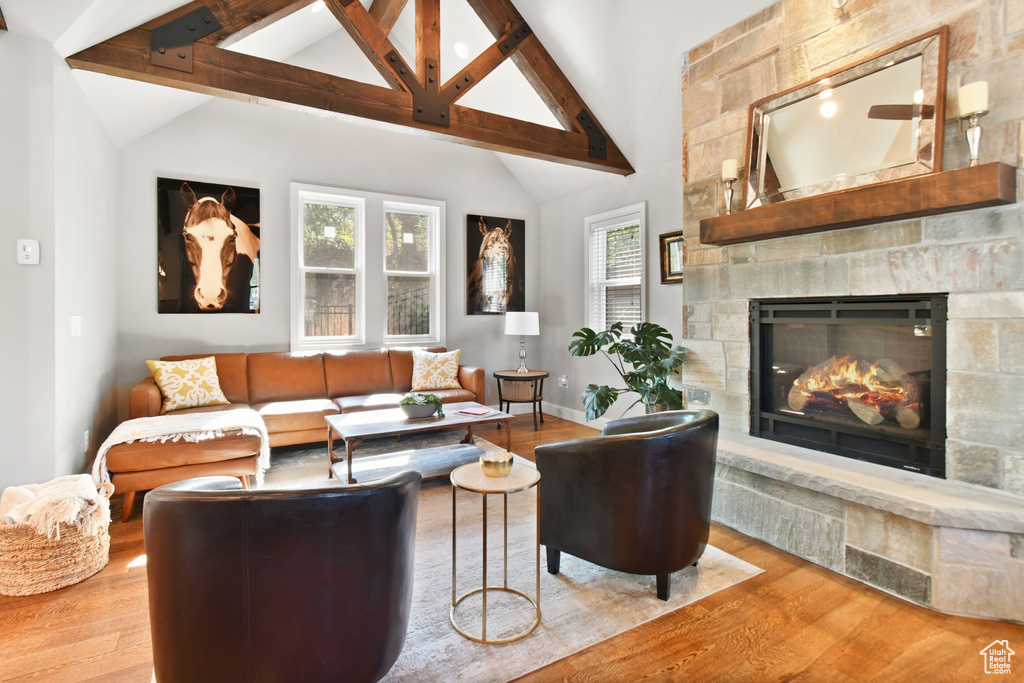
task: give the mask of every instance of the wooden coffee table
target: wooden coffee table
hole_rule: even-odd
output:
[[[465,455],[465,445],[473,445],[473,428],[479,425],[494,424],[505,427],[506,437],[506,450],[511,450],[511,427],[514,416],[498,411],[489,409],[475,402],[446,403],[443,407],[445,416],[419,419],[408,419],[400,408],[364,411],[327,416],[328,438],[329,477],[334,475],[333,465],[343,460],[347,462],[346,472],[348,483],[356,483],[352,466],[353,453],[364,440],[371,438],[416,434],[465,427],[466,435],[459,444],[429,449],[423,453],[426,459],[433,461],[432,467],[445,460],[445,454]],[[334,448],[334,438],[341,438],[345,443],[346,451],[343,457],[336,454]],[[485,415],[475,415],[459,412],[464,409],[484,409],[490,411]],[[455,459],[454,465],[461,464],[465,460]]]

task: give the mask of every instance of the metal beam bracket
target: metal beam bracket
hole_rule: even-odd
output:
[[[426,60],[427,72],[427,88],[422,84],[395,52],[389,52],[385,57],[387,62],[393,65],[397,73],[413,96],[413,120],[450,127],[450,103],[467,87],[475,81],[472,74],[467,71],[461,74],[456,82],[443,92],[439,88],[439,64],[433,60]]]
[[[151,64],[189,73],[193,73],[193,43],[221,29],[223,27],[208,7],[204,6],[156,28],[151,33]]]
[[[529,25],[525,22],[511,32],[502,40],[498,42],[498,47],[502,54],[506,56],[513,50],[532,33]]]
[[[602,159],[607,159],[607,142],[606,138],[587,111],[584,109],[576,116],[577,120],[582,126],[589,138],[589,155],[591,158]]]

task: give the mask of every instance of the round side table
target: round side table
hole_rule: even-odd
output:
[[[537,527],[535,555],[535,598],[508,586],[508,494],[527,490],[537,485],[541,476],[535,468],[519,463],[514,463],[511,471],[506,477],[488,477],[484,475],[478,463],[474,462],[459,467],[451,472],[452,492],[452,602],[450,612],[451,623],[459,634],[472,641],[489,644],[506,643],[521,639],[533,631],[540,622],[540,562],[539,521]],[[456,494],[459,489],[481,494],[483,505],[482,527],[483,569],[482,587],[472,589],[457,598],[456,511]],[[534,618],[531,624],[521,632],[505,638],[487,639],[487,597],[489,592],[505,592],[520,597],[533,608]],[[487,576],[487,496],[491,494],[502,494],[504,498],[504,573],[502,585],[489,586]],[[465,599],[478,593],[482,594],[482,616],[481,633],[479,637],[472,635],[459,625],[455,612],[459,604]]]
[[[549,377],[549,373],[545,371],[530,370],[521,372],[516,370],[503,370],[492,373],[498,383],[499,409],[510,413],[512,403],[531,403],[535,432],[538,428],[538,415],[541,423],[544,423],[543,412],[543,387],[544,379]]]

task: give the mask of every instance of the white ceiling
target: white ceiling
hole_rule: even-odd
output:
[[[676,162],[681,158],[681,112],[680,79],[682,54],[733,23],[766,6],[774,0],[731,0],[728,4],[696,0],[513,0],[515,5],[637,172]],[[182,4],[179,0],[0,0],[10,33],[49,42],[63,58],[158,16]],[[315,11],[318,3],[231,45],[232,49],[383,86],[383,80],[327,9]],[[194,93],[76,70],[74,75],[119,149],[211,99]],[[556,127],[557,123],[512,62],[506,62],[459,101],[463,105]],[[609,182],[615,175],[505,154],[497,155],[539,204]],[[442,78],[449,77],[494,41],[465,0],[441,0]],[[409,1],[390,38],[406,59],[412,61],[414,1]],[[467,57],[457,57],[453,46],[458,40],[467,46]]]

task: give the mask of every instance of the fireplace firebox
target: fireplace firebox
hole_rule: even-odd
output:
[[[780,299],[751,301],[751,435],[939,477],[945,478],[946,294],[928,294],[907,296]]]

